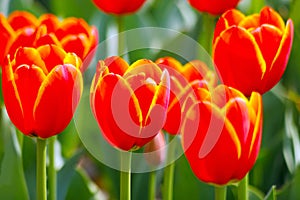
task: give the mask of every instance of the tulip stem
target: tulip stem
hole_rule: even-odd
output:
[[[173,160],[175,149],[175,145],[169,145],[169,147],[167,151],[167,164],[169,164],[166,168],[165,166],[164,174],[163,199],[164,200],[172,200],[173,198],[173,183],[174,177],[175,161]],[[168,140],[169,144],[171,141],[174,137],[173,135],[169,135]]]
[[[226,200],[226,196],[227,190],[226,184],[225,186],[215,186],[215,200]]]
[[[125,49],[125,45],[124,32],[123,34],[124,28],[123,17],[121,16],[117,16],[117,20],[118,32],[118,55],[121,57],[124,53]]]
[[[202,16],[202,21],[203,27],[202,25],[202,30],[199,37],[199,42],[204,48],[207,52],[209,56],[210,55],[212,54],[212,47],[213,37],[215,25],[215,18],[214,16],[207,13],[203,13]],[[206,55],[202,55],[202,53],[201,52],[200,58],[205,62],[207,58],[207,56]],[[207,62],[205,63],[210,63],[208,62]]]
[[[56,178],[57,178],[55,166],[55,148],[56,136],[52,136],[49,140],[49,147],[48,151],[49,155],[49,169],[48,167],[49,173],[49,199],[52,200],[56,200],[56,190],[57,192],[56,183]]]
[[[248,174],[239,182],[238,187],[238,200],[248,200]]]
[[[47,193],[46,174],[46,140],[39,138],[37,138],[37,160],[36,167],[37,165],[36,181],[36,185],[37,199],[42,200],[46,200],[47,198]]]
[[[130,152],[121,152],[121,164],[120,183],[120,199],[123,200],[130,200],[131,198],[131,161],[132,153]]]
[[[156,192],[156,171],[152,171],[151,173],[150,171],[149,178],[149,200],[155,200]]]

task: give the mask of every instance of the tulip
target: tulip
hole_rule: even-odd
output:
[[[164,128],[168,133],[173,135],[178,134],[181,126],[184,114],[188,107],[187,98],[196,98],[196,94],[193,89],[201,87],[207,89],[212,86],[216,85],[216,76],[206,65],[206,64],[199,60],[195,60],[191,61],[184,65],[175,59],[171,57],[165,57],[163,58],[159,58],[156,62],[161,69],[167,69],[170,74],[171,80],[170,84],[171,88],[170,95],[170,101],[168,109],[167,118]]]
[[[183,138],[182,142],[186,157],[195,175],[203,182],[223,185],[240,180],[247,174],[254,164],[257,158],[259,152],[262,134],[262,98],[260,94],[256,92],[252,93],[249,100],[240,92],[233,88],[223,85],[219,85],[210,93],[204,89],[198,90],[202,97],[188,111],[183,127]]]
[[[293,39],[293,23],[291,19],[288,19],[286,25],[278,13],[269,7],[264,7],[259,14],[254,14],[249,16],[245,16],[239,11],[234,9],[226,12],[221,16],[217,23],[214,35],[213,50],[213,59],[219,75],[223,83],[239,90],[248,96],[254,91],[263,94],[268,91],[279,82],[286,68],[290,53]]]
[[[205,12],[209,13],[213,15],[219,15],[225,12],[226,10],[231,9],[236,7],[240,0],[225,0],[227,1],[221,0],[189,0],[189,2],[191,5],[192,6],[200,12]]]
[[[162,72],[156,64],[149,60],[144,59],[137,61],[130,66],[121,57],[111,57],[98,62],[97,70],[92,83],[90,97],[92,110],[95,117],[104,136],[111,145],[126,151],[133,150],[141,147],[153,139],[163,126],[166,116],[169,99],[169,76],[167,71]]]
[[[37,18],[28,12],[24,11],[13,11],[6,20],[1,14],[0,19],[0,41],[6,41],[0,48],[0,65],[3,65],[3,61],[7,54],[13,55],[18,48],[22,46],[25,47],[38,47],[47,44],[54,44],[63,47],[65,51],[74,53],[87,63],[80,69],[84,72],[93,55],[93,51],[98,41],[98,32],[96,27],[88,25],[83,19],[69,18],[61,21],[55,16],[51,14],[45,14]]]
[[[123,15],[133,13],[140,9],[146,1],[147,0],[132,0],[128,1],[124,0],[117,0],[113,1],[107,0],[93,0],[93,3],[101,10],[106,13],[118,15]]]
[[[4,102],[9,116],[12,122],[24,135],[35,136],[42,138],[48,138],[63,131],[69,123],[72,117],[81,96],[83,85],[82,75],[80,71],[81,61],[75,54],[67,53],[60,47],[53,45],[45,45],[38,48],[22,47],[18,48],[13,58],[8,56],[6,64],[2,67],[2,83]]]

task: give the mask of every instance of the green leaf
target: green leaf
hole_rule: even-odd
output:
[[[83,151],[80,151],[71,158],[67,160],[67,161],[63,167],[62,170],[61,168],[57,174],[57,196],[58,200],[64,200],[66,197],[68,191],[73,177],[76,173],[76,165],[77,165],[81,155],[82,155]]]
[[[86,1],[78,0],[52,0],[51,2],[50,0],[50,5],[52,12],[59,16],[64,17],[75,17],[82,18],[88,21],[97,10],[99,12],[92,2],[91,0]]]
[[[287,165],[290,172],[293,173],[297,165],[300,164],[300,143],[298,134],[299,130],[294,121],[294,115],[293,117],[294,112],[291,106],[292,105],[287,105],[287,108],[285,114],[285,131],[283,149],[283,154]]]
[[[299,184],[300,186],[300,168],[299,166],[293,175],[294,175],[293,180],[285,184],[283,188],[277,191],[277,196],[278,200],[292,200],[299,199],[300,195]]]
[[[182,156],[176,161],[175,166],[174,187],[174,200],[178,200],[187,199],[191,200],[206,199],[213,199],[214,197],[214,187],[210,185],[204,183],[199,180],[193,173],[185,157],[186,156]]]
[[[265,197],[264,200],[276,200],[276,186],[272,186],[271,188]]]
[[[77,168],[76,172],[73,177],[71,181],[70,187],[66,197],[65,200],[84,199],[106,199],[107,197],[102,193],[100,191],[97,187],[91,180],[82,168]]]
[[[24,175],[23,170],[22,159],[22,155],[17,136],[14,128],[10,122],[6,113],[5,109],[2,108],[0,112],[1,117],[0,118],[0,129],[1,127],[0,142],[1,146],[0,151],[0,199],[25,199],[23,200],[29,199],[29,195],[27,189]]]

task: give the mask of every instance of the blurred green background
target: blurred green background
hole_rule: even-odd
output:
[[[295,28],[294,41],[292,51],[287,69],[280,83],[273,89],[263,96],[264,104],[264,120],[262,144],[260,154],[254,167],[249,174],[250,189],[250,199],[276,199],[289,200],[300,199],[300,142],[299,137],[300,81],[300,17],[299,13],[300,7],[300,0],[242,0],[238,7],[244,14],[258,13],[263,6],[268,5],[274,8],[286,20],[292,17]],[[57,148],[58,180],[58,199],[119,199],[119,171],[110,168],[93,158],[82,145],[73,120],[66,130],[58,136]],[[25,137],[14,128],[3,109],[1,115],[0,154],[0,199],[36,199],[35,194],[35,140]],[[190,7],[186,0],[148,0],[140,11],[132,15],[125,17],[125,30],[141,27],[158,27],[167,28],[181,32],[197,40],[204,31],[201,25],[203,15]],[[44,13],[53,13],[62,18],[73,16],[83,18],[91,25],[95,25],[99,29],[100,42],[106,40],[112,33],[116,33],[115,17],[105,14],[97,9],[90,0],[0,0],[0,11],[6,15],[15,10],[26,10],[38,16]],[[176,161],[174,187],[174,199],[213,199],[214,192],[212,187],[201,182],[194,176],[184,156]],[[132,200],[147,199],[149,173],[133,174],[132,183]],[[157,59],[161,54],[157,52],[141,50],[128,53],[128,59],[132,62],[140,58]],[[160,190],[162,186],[162,180],[163,170],[157,170],[157,197],[161,197]],[[236,185],[231,185],[228,189],[228,199],[236,199]],[[90,67],[90,75],[95,69],[95,60]],[[151,40],[145,36],[141,36],[138,40]]]

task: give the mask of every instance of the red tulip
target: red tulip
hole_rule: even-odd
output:
[[[19,47],[38,47],[47,44],[54,44],[63,47],[65,51],[75,53],[83,60],[87,60],[85,65],[81,67],[82,72],[86,69],[87,65],[91,59],[95,47],[98,41],[98,31],[94,26],[90,26],[82,19],[72,18],[68,18],[60,22],[57,17],[51,14],[45,14],[37,18],[28,12],[22,11],[12,12],[6,20],[2,15],[0,18],[0,41],[8,41],[1,46],[0,51],[0,65],[2,64],[7,54],[13,55]]]
[[[188,161],[195,175],[201,180],[205,182],[221,185],[240,180],[245,176],[255,163],[259,152],[262,133],[262,98],[259,93],[253,92],[249,100],[238,90],[223,85],[219,85],[210,93],[204,89],[199,90],[201,98],[191,107],[187,113],[183,128],[183,147]]]
[[[196,98],[196,95],[193,89],[201,87],[208,89],[210,86],[214,86],[216,83],[216,77],[214,73],[206,66],[206,64],[198,60],[194,60],[188,63],[183,66],[180,62],[175,59],[171,57],[165,57],[163,58],[159,58],[156,62],[161,69],[167,69],[170,74],[171,80],[170,102],[168,108],[167,119],[164,128],[168,133],[174,135],[179,133],[180,128],[182,124],[182,119],[187,108],[188,107],[187,98]]]
[[[83,84],[82,77],[79,67],[81,66],[81,60],[75,54],[67,53],[62,49],[54,45],[45,45],[36,49],[27,47],[20,47],[13,58],[8,57],[7,64],[3,65],[2,79],[2,83],[4,102],[9,116],[14,125],[25,135],[35,136],[43,138],[47,138],[60,133],[66,128],[72,118],[75,109],[81,96]]]
[[[133,13],[135,12],[142,7],[142,5],[147,1],[145,0],[117,0],[113,1],[107,0],[93,0],[94,4],[101,10],[106,13],[118,15],[123,15]]]
[[[209,13],[213,15],[219,15],[225,12],[226,10],[231,9],[236,7],[240,0],[225,0],[227,1],[221,0],[189,0],[189,2],[191,5],[192,6],[200,12],[205,12]]]
[[[230,10],[223,14],[217,23],[214,36],[213,53],[213,58],[221,80],[227,85],[235,88],[249,96],[253,90],[263,94],[271,89],[281,78],[286,68],[290,53],[293,39],[293,23],[290,18],[285,25],[279,14],[269,7],[264,7],[259,14],[254,14],[246,17],[240,12],[236,10]]]
[[[91,106],[95,117],[104,136],[110,144],[124,150],[132,150],[141,147],[153,139],[158,132],[163,127],[169,100],[169,76],[167,71],[162,72],[157,65],[149,60],[138,60],[130,66],[122,58],[116,57],[110,57],[103,61],[99,61],[94,79],[91,88]]]

